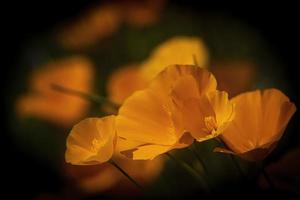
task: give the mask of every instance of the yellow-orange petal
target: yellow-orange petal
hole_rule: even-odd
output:
[[[148,144],[150,145],[144,145],[137,147],[134,149],[129,150],[121,152],[121,153],[134,160],[151,160],[164,153],[165,153],[171,149],[171,146],[167,146],[152,144]]]
[[[181,99],[179,101],[190,98],[198,97],[211,91],[216,91],[217,83],[215,77],[208,70],[200,68],[194,65],[172,65],[167,67],[160,73],[155,78],[150,84],[150,87],[162,94],[169,95],[172,93],[173,97]]]
[[[214,92],[207,93],[207,95],[209,102],[212,107],[215,114],[215,118],[217,126],[217,131],[216,129],[217,134],[221,134],[228,126],[234,118],[235,114],[235,108],[234,103],[230,102],[228,97],[228,93],[224,91],[219,91],[217,90]]]
[[[65,156],[66,162],[73,164],[80,165],[99,164],[108,161],[113,155],[116,143],[115,117],[116,116],[108,116],[101,118],[88,118],[80,122],[74,126],[69,135],[67,139],[67,148]]]
[[[183,65],[197,65],[201,67],[205,67],[208,61],[208,52],[204,44],[200,38],[192,37],[179,36],[170,39],[166,41],[159,46],[155,49],[147,60],[143,63],[141,67],[142,73],[146,80],[151,80],[160,72],[167,66],[176,64]]]
[[[182,118],[184,122],[185,130],[191,133],[192,136],[198,141],[202,141],[210,139],[218,136],[225,130],[232,120],[234,116],[234,107],[232,103],[228,99],[228,94],[223,91],[217,91],[207,93],[199,98],[191,98],[183,102],[181,108],[183,114]]]
[[[133,95],[126,99],[124,103],[121,107],[118,115],[116,119],[116,125],[118,136],[130,140],[138,141],[146,143],[152,143],[164,145],[170,145],[175,143],[178,139],[175,134],[176,130],[171,115],[169,106],[164,98],[150,88],[135,92]]]
[[[296,110],[295,105],[283,93],[276,89],[268,89],[263,91],[255,91],[244,93],[232,99],[232,101],[236,106],[235,118],[225,131],[222,137],[227,146],[234,152],[239,155],[245,155],[244,159],[259,160],[264,159],[271,151],[275,146],[275,145],[281,137],[288,122]]]
[[[110,100],[117,104],[122,104],[127,97],[128,97],[136,91],[145,88],[146,84],[146,81],[141,77],[138,66],[136,65],[129,65],[121,68],[115,71],[109,79],[107,86],[108,96]]]

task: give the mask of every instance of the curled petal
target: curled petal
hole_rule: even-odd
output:
[[[88,118],[80,122],[76,125],[72,129],[70,134],[67,139],[67,148],[65,156],[66,162],[73,164],[80,165],[99,164],[108,161],[113,155],[116,143],[115,119],[115,115],[102,118]]]
[[[129,140],[140,141],[146,143],[152,143],[164,145],[169,145],[174,144],[177,140],[175,132],[176,131],[166,101],[153,91],[150,89],[149,89],[136,92],[126,100],[120,109],[118,114],[116,123],[117,127],[117,131],[119,136]]]

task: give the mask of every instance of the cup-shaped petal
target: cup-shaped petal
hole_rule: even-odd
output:
[[[182,110],[183,116],[182,118],[184,122],[185,129],[198,141],[202,141],[210,139],[216,137],[222,133],[228,126],[234,118],[234,104],[228,100],[228,94],[223,91],[215,91],[206,94],[199,98],[190,98],[183,102]]]
[[[111,158],[113,154],[115,149],[116,141],[115,116],[108,116],[101,118],[88,118],[80,122],[76,125],[72,129],[70,134],[67,139],[67,148],[65,156],[66,162],[73,164],[80,165],[99,164],[107,161]]]
[[[223,140],[232,152],[239,155],[245,159],[255,161],[264,159],[274,148],[281,137],[289,121],[296,110],[295,105],[291,102],[287,96],[277,89],[268,89],[263,91],[258,90],[241,94],[232,99],[232,101],[236,107],[236,111],[235,118],[222,135]]]

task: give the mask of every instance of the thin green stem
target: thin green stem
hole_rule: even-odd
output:
[[[95,94],[91,94],[80,91],[75,90],[73,89],[67,88],[63,86],[56,84],[51,84],[51,88],[59,92],[61,92],[69,95],[81,97],[81,98],[86,99],[93,102],[100,104],[106,103],[107,104],[117,111],[118,109],[118,105],[117,105],[106,98],[101,96],[99,96]]]
[[[248,178],[244,173],[240,165],[233,154],[229,154],[230,157],[232,161],[242,177],[243,177],[243,179],[247,180]]]
[[[275,190],[275,187],[267,172],[263,166],[261,169],[262,173],[269,185],[272,190]]]
[[[115,162],[112,160],[110,160],[109,163],[113,165],[115,167],[125,176],[138,188],[142,190],[144,190],[144,188],[134,179],[124,170]]]
[[[233,154],[229,154],[229,156],[236,168],[239,172],[239,173],[243,179],[247,180],[248,178],[244,173],[237,160],[236,160],[234,155]],[[216,141],[222,145],[224,147],[226,147],[226,145],[222,140],[222,139],[217,137],[216,139],[215,137],[215,141]]]
[[[174,161],[183,168],[192,176],[196,178],[199,183],[200,184],[201,184],[203,190],[207,193],[209,193],[209,191],[210,191],[208,186],[206,182],[202,176],[193,168],[186,163],[179,159],[169,153],[166,153],[166,154],[170,159]]]
[[[196,145],[194,142],[189,148],[190,150],[195,156],[201,165],[201,166],[206,174],[207,172],[207,168],[204,162],[201,157],[198,153],[196,149],[197,149],[196,146]]]

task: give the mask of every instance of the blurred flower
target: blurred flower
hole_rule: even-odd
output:
[[[118,115],[116,119],[116,126],[118,135],[126,140],[136,142],[135,148],[130,148],[122,153],[135,160],[143,160],[152,159],[159,155],[176,148],[183,148],[191,144],[193,140],[187,129],[185,122],[182,108],[185,103],[184,100],[192,97],[205,95],[206,93],[215,91],[216,87],[216,81],[211,73],[196,66],[178,65],[168,67],[155,78],[146,89],[138,91],[126,99],[124,103],[121,107]],[[212,104],[217,111],[227,111],[227,107],[224,110],[223,106],[227,106],[226,95],[220,93],[221,98],[212,96],[211,100]],[[206,132],[205,135],[197,135],[197,139],[201,140],[200,137],[206,140],[208,134],[215,134],[212,129]],[[203,126],[199,129],[207,128],[213,122],[208,120],[207,126]],[[221,114],[216,118],[221,121],[223,116]],[[198,118],[205,120],[201,114]],[[196,119],[197,115],[189,114]],[[218,99],[222,103],[217,103]],[[200,122],[200,126],[205,123]],[[208,113],[213,115],[215,113]],[[227,116],[227,112],[224,116]]]
[[[190,37],[178,36],[170,39],[166,41],[154,49],[150,56],[146,61],[141,64],[141,72],[147,81],[151,80],[160,72],[166,67],[174,64],[183,65],[196,65],[202,67],[206,67],[208,60],[208,52],[204,44],[200,39],[195,37]]]
[[[113,166],[108,163],[102,163],[101,165],[83,166],[79,166],[67,165],[65,169],[68,176],[74,179],[75,183],[85,192],[88,193],[107,192],[113,196],[119,195],[124,197],[126,195],[131,197],[136,189],[128,179]],[[124,157],[118,156],[113,159],[126,171],[136,180],[144,186],[152,183],[162,170],[164,164],[164,160],[160,158],[155,159],[150,161],[134,161]]]
[[[134,26],[141,27],[149,25],[151,25],[157,22],[161,15],[162,11],[166,4],[167,0],[142,0],[144,1],[136,0],[129,0],[125,1],[121,1],[123,5],[123,12],[124,20],[129,24]]]
[[[231,62],[219,62],[211,65],[214,67],[210,68],[210,69],[215,76],[218,81],[218,88],[219,90],[228,92],[228,93],[230,97],[236,96],[236,95],[246,91],[251,88],[255,78],[255,68],[254,64],[251,63],[246,61],[235,61]]]
[[[297,148],[290,150],[277,161],[271,164],[265,168],[265,169],[269,176],[275,188],[283,191],[290,192],[300,195],[299,186],[300,188],[300,159],[299,161],[300,155],[300,147],[297,147]],[[266,188],[269,186],[263,175],[261,175],[258,180],[259,184],[262,188]]]
[[[90,46],[94,44],[98,41],[106,38],[119,30],[119,29],[123,23],[128,23],[134,26],[143,26],[150,25],[156,22],[159,18],[161,11],[164,7],[165,3],[165,0],[148,0],[146,1],[123,1],[111,3],[101,4],[90,10],[86,12],[76,21],[63,29],[58,35],[58,39],[62,45],[66,48],[77,49],[81,49]]]
[[[117,138],[115,127],[115,116],[111,115],[106,117],[100,118],[88,118],[80,122],[73,127],[67,139],[67,148],[65,156],[66,162],[78,165],[89,165],[103,163],[109,160],[112,156],[114,152]]]
[[[23,117],[31,116],[43,119],[62,126],[69,126],[81,117],[88,110],[89,102],[78,97],[72,96],[58,92],[52,89],[51,85],[55,84],[80,91],[88,92],[92,89],[93,75],[93,70],[91,62],[83,57],[72,57],[70,58],[54,61],[47,64],[34,72],[30,79],[30,93],[19,98],[16,103],[16,108],[19,115]]]
[[[81,189],[87,193],[93,193],[107,191],[114,191],[112,195],[117,195],[115,192],[118,191],[118,195],[127,195],[132,195],[136,188],[129,180],[112,165],[109,163],[102,163],[101,165],[87,166],[79,166],[65,165],[65,169],[68,175],[74,179]],[[132,146],[136,144],[136,142],[129,142],[121,138],[118,138],[116,148],[113,155],[112,159],[120,165],[127,172],[136,180],[140,183],[144,185],[150,184],[157,176],[163,168],[164,160],[160,158],[155,159],[151,161],[134,161],[125,157],[125,156],[119,153],[119,152]],[[91,131],[95,129],[94,127]]]
[[[218,148],[214,151],[237,154],[239,156],[247,160],[256,161],[264,159],[275,147],[282,135],[290,119],[296,110],[296,108],[294,104],[290,102],[289,98],[280,91],[276,89],[269,89],[262,91],[256,90],[256,91],[244,93],[233,98],[232,101],[236,106],[236,114],[234,119],[232,122],[222,135],[222,139],[230,150]]]
[[[130,65],[122,67],[114,72],[110,78],[107,85],[107,90],[109,95],[109,99],[115,103],[120,105],[121,104],[122,104],[124,100],[134,92],[137,90],[143,89],[146,85],[146,81],[140,76],[139,70],[137,65]]]
[[[154,50],[149,58],[139,66],[137,65],[130,66],[125,66],[124,68],[117,71],[112,75],[108,83],[107,89],[108,91],[109,99],[118,104],[120,104],[129,96],[135,91],[145,88],[149,82],[160,72],[170,65],[175,64],[193,64],[196,62],[202,67],[206,66],[208,59],[208,54],[206,49],[203,43],[199,38],[178,36],[179,37],[174,37],[166,41],[160,45],[156,48]]]
[[[92,45],[98,40],[107,37],[115,32],[119,29],[121,22],[122,18],[119,6],[112,4],[103,5],[90,10],[86,13],[76,22],[64,28],[64,29],[58,36],[60,41],[65,48],[78,49],[84,48]]]

